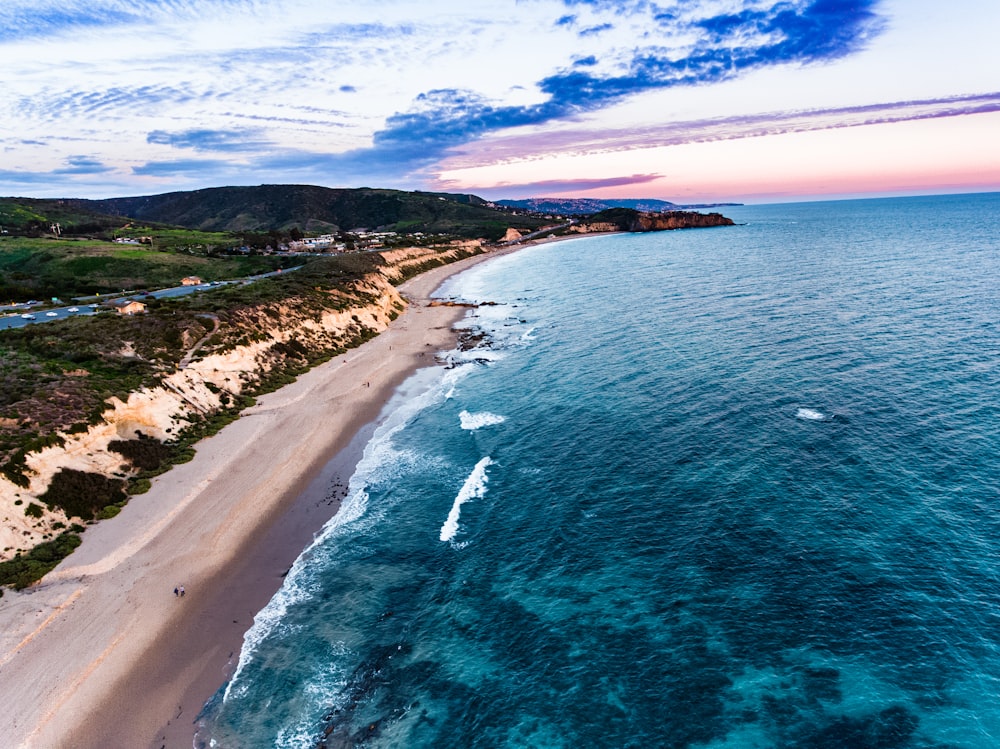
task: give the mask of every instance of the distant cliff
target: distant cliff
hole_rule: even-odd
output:
[[[718,213],[709,213],[705,214],[687,211],[643,212],[627,208],[611,208],[588,217],[588,224],[611,226],[618,231],[641,232],[735,225],[732,220]]]
[[[736,205],[741,205],[736,203],[689,204],[681,205],[658,199],[606,199],[584,198],[531,198],[519,200],[499,200],[496,204],[510,208],[544,214],[577,215],[593,214],[612,208],[627,208],[639,211],[654,212]]]

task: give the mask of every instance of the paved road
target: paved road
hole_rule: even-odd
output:
[[[76,305],[42,310],[35,307],[27,308],[23,305],[18,305],[12,313],[10,306],[3,307],[0,313],[6,316],[0,317],[0,329],[16,328],[35,323],[48,322],[68,317],[93,315],[96,310],[87,305]],[[26,314],[32,316],[28,318],[21,317]]]
[[[25,304],[0,306],[0,330],[23,327],[27,325],[48,322],[69,317],[94,314],[99,310],[88,299],[88,303],[79,303],[62,307],[40,310],[37,305],[29,306]],[[141,301],[145,296],[152,296],[156,298],[171,298],[232,284],[243,284],[297,270],[303,266],[298,266],[282,271],[275,271],[249,277],[245,279],[207,283],[195,286],[182,286],[122,296],[114,298],[129,298]],[[32,316],[27,318],[22,315]]]

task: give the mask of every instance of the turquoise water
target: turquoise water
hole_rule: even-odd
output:
[[[992,748],[1000,745],[1000,240],[1000,194],[732,208],[738,227],[582,239],[533,248],[481,265],[446,284],[442,296],[483,303],[464,325],[487,336],[475,350],[451,353],[449,366],[425,370],[403,387],[367,449],[342,510],[299,561],[249,632],[236,676],[213,706],[200,740],[224,747],[834,747]]]

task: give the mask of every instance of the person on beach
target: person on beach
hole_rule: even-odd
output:
[[[175,586],[174,590],[173,590],[175,597],[179,595],[179,591],[178,587]]]
[[[180,586],[179,590],[179,594],[182,598],[185,594],[185,590],[184,586]]]

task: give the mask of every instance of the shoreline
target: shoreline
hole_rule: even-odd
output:
[[[386,403],[413,372],[436,363],[436,354],[454,347],[458,334],[453,327],[467,312],[461,307],[428,304],[432,294],[447,278],[480,263],[545,241],[499,249],[427,271],[399,286],[410,302],[405,312],[376,338],[301,375],[295,383],[261,397],[234,422],[198,444],[195,459],[155,478],[151,491],[133,498],[118,517],[88,529],[79,548],[37,586],[22,593],[6,593],[0,604],[0,697],[7,706],[0,730],[13,747],[192,747],[196,716],[229,676],[254,616],[277,591],[289,566],[336,511],[347,483]],[[175,586],[185,586],[185,597],[174,596]]]

